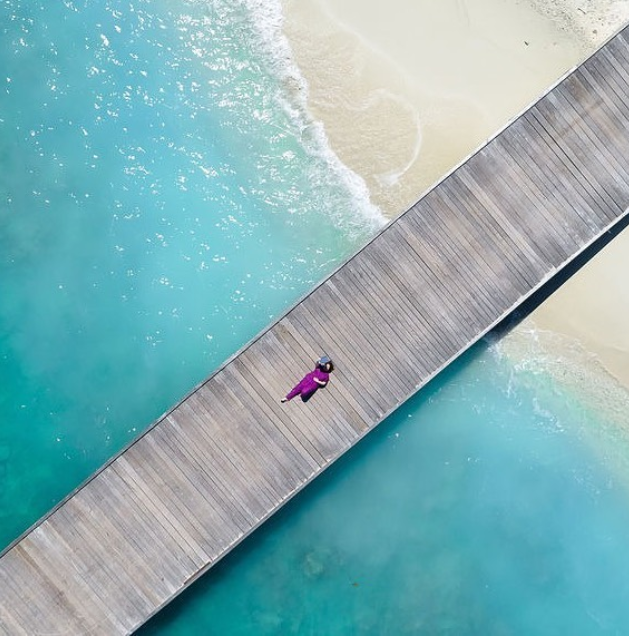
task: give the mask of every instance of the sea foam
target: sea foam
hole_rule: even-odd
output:
[[[368,224],[374,231],[388,222],[379,208],[371,202],[368,189],[363,179],[341,162],[331,146],[322,123],[314,119],[308,108],[308,85],[293,58],[289,42],[282,32],[283,16],[280,0],[245,0],[247,11],[254,19],[255,49],[265,57],[268,63],[268,71],[276,77],[284,93],[277,96],[278,103],[288,116],[294,131],[301,141],[304,149],[308,155],[320,161],[320,174],[312,176],[315,181],[328,181],[331,176],[346,188],[351,195],[352,206],[351,213],[355,218],[354,222],[361,225]]]

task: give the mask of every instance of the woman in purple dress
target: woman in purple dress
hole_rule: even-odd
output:
[[[285,397],[281,399],[282,404],[289,401],[296,396],[300,395],[303,402],[307,402],[318,389],[326,386],[329,381],[329,374],[335,369],[331,359],[327,356],[322,356],[317,362],[314,370],[307,374]]]

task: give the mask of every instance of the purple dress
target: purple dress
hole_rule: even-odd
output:
[[[320,381],[328,384],[330,374],[317,368],[305,376],[286,396],[286,400],[290,400],[299,394],[305,403],[322,386],[315,381],[315,377]]]

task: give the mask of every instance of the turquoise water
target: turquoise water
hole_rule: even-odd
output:
[[[603,438],[596,454],[584,434],[591,427],[588,409],[558,387],[548,392],[549,379],[545,374],[516,373],[495,348],[481,344],[401,408],[351,452],[301,493],[281,512],[141,630],[142,634],[421,635],[501,635],[626,634],[629,628],[628,595],[629,474],[611,469],[606,460],[616,458],[618,442]],[[537,395],[545,395],[544,407],[539,406]]]
[[[306,291],[383,224],[357,180],[328,152],[323,137],[281,88],[288,69],[277,66],[273,42],[273,16],[261,15],[259,31],[245,5],[229,2],[69,2],[44,3],[3,0],[0,4],[0,166],[0,377],[0,472],[0,541],[8,543]]]
[[[278,36],[278,6],[270,1],[168,0],[101,2],[0,0],[0,380],[0,539],[6,545],[368,239],[383,222],[358,179],[338,162],[304,108],[304,87]],[[504,355],[499,345],[479,345],[420,393],[141,631],[153,634],[628,633],[629,614],[625,613],[629,500],[628,443],[623,427],[586,404],[533,356],[524,367]],[[615,394],[618,412],[624,415],[627,397]]]

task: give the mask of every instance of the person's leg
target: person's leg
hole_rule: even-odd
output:
[[[301,395],[301,398],[304,403],[309,401],[312,396],[316,393],[317,389],[316,388],[314,389],[309,391]]]
[[[302,386],[302,382],[300,382],[280,401],[283,402],[289,401],[296,396],[300,394]]]

